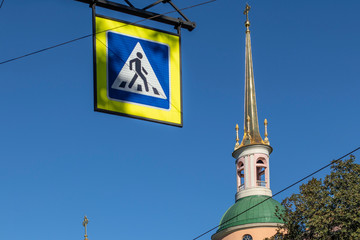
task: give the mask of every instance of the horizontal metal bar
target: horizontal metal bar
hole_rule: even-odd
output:
[[[180,27],[188,30],[191,31],[196,27],[196,23],[195,22],[185,21],[180,18],[181,19],[174,18],[167,16],[162,15],[152,12],[136,8],[131,7],[121,4],[105,0],[96,0],[96,6],[101,7],[112,10],[122,12],[127,14],[136,16],[144,18],[148,18],[151,20],[167,24],[172,25],[177,28],[180,24]],[[86,3],[91,5],[93,2],[93,0],[74,0],[81,2]]]

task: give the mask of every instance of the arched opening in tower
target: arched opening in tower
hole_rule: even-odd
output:
[[[238,165],[238,169],[237,173],[239,178],[239,181],[238,192],[244,189],[245,189],[244,174],[244,163],[240,161]]]
[[[256,163],[256,174],[257,186],[261,187],[265,187],[267,186],[267,182],[266,169],[267,167],[264,159],[258,159]]]

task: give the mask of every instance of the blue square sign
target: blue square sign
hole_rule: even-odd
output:
[[[108,51],[107,55],[108,73],[107,85],[108,91],[108,97],[113,100],[140,104],[157,108],[166,109],[170,109],[170,99],[169,46],[165,44],[123,34],[109,31],[107,34],[107,39]]]

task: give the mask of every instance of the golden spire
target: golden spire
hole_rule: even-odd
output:
[[[84,240],[88,240],[87,235],[87,225],[89,221],[87,217],[88,216],[84,216],[84,220],[82,224],[84,226],[85,230]]]
[[[246,16],[245,26],[246,28],[246,35],[245,58],[245,94],[244,117],[244,135],[241,144],[237,146],[235,146],[235,150],[243,146],[254,144],[264,144],[268,145],[268,143],[262,140],[259,129],[256,100],[255,89],[254,77],[252,57],[250,31],[249,27],[250,27],[249,15],[250,7],[247,3],[244,13]]]

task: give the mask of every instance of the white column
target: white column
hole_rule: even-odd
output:
[[[269,170],[270,165],[269,161],[269,157],[265,160],[267,160],[267,165],[266,172],[267,180],[266,178],[267,184],[267,188],[271,189],[270,188],[270,168]]]
[[[238,174],[238,164],[239,158],[237,162],[236,160],[236,175],[237,187],[236,192],[239,192],[240,184],[240,176]]]
[[[250,160],[249,156],[245,156],[245,165],[244,174],[247,174],[244,177],[245,184],[245,188],[249,188],[251,187],[250,170],[251,172]]]
[[[252,188],[256,186],[256,183],[255,164],[254,154],[252,154],[249,156],[250,162],[250,175],[251,183],[250,187]]]

